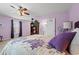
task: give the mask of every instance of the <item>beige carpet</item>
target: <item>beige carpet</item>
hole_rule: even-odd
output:
[[[0,53],[4,47],[8,41],[9,41],[11,40],[7,40],[0,42]]]

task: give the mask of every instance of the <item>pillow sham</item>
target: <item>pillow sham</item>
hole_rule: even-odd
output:
[[[74,37],[74,38],[71,43],[70,48],[70,53],[74,55],[79,54],[79,28],[77,28],[73,30],[73,32],[77,32],[75,36]]]
[[[77,32],[65,32],[63,33],[62,33],[58,35],[49,41],[49,45],[50,45],[56,49],[61,52],[64,52],[67,48],[69,44],[72,40],[74,37],[76,33]]]

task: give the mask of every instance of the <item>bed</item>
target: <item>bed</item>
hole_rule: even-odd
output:
[[[54,37],[45,35],[41,35],[37,34],[24,37],[20,37],[20,38],[13,39],[6,44],[6,45],[0,53],[2,55],[71,55],[69,54],[74,55],[79,54],[78,50],[79,52],[79,46],[78,48],[79,44],[79,37],[78,39],[79,35],[79,28],[78,24],[79,26],[79,21],[77,21],[77,23],[76,21],[74,25],[75,29],[74,30],[70,32],[66,32],[59,34],[58,35]]]
[[[61,55],[59,54],[64,55],[65,53],[64,52],[62,53],[53,48],[51,50],[50,46],[49,48],[47,43],[51,38],[52,37],[48,37],[43,35],[32,35],[30,36],[24,37],[13,39],[15,40],[12,40],[9,42],[7,44],[3,49],[1,52],[1,55]]]

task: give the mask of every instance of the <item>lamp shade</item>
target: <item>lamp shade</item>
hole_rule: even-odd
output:
[[[65,21],[63,24],[63,28],[66,29],[71,29],[72,25],[71,21]]]

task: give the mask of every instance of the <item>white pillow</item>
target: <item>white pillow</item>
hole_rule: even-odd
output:
[[[72,32],[79,32],[79,28],[75,28],[77,29],[72,30]]]
[[[73,30],[73,32],[77,32],[75,36],[74,37],[74,38],[71,43],[70,48],[70,53],[74,55],[77,54],[79,54],[79,28],[77,28]]]

